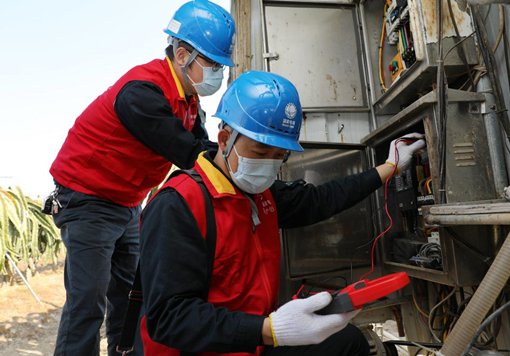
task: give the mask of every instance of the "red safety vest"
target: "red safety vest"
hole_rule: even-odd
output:
[[[127,207],[136,206],[145,198],[149,190],[162,182],[173,164],[145,146],[133,137],[121,123],[114,110],[114,103],[118,93],[127,82],[135,80],[152,82],[160,87],[177,117],[182,118],[185,129],[192,131],[197,115],[197,97],[193,96],[189,105],[185,98],[184,91],[168,59],[157,59],[143,65],[135,67],[129,71],[88,106],[77,119],[50,169],[51,175],[62,185],[77,191],[107,199]]]
[[[199,173],[211,195],[216,220],[217,238],[214,264],[208,301],[218,307],[225,307],[232,311],[239,311],[260,315],[268,315],[276,309],[279,281],[280,259],[281,247],[275,202],[269,190],[253,196],[259,212],[260,225],[253,231],[250,202],[233,184],[205,158],[201,153],[194,168]],[[201,191],[193,179],[183,174],[168,181],[161,189],[172,187],[186,200],[204,237],[206,233],[205,203]],[[144,356],[179,356],[180,351],[152,341],[147,333],[145,316],[140,327],[144,345]],[[199,353],[200,356],[225,355],[217,353]],[[232,353],[228,355],[245,356],[254,354],[244,353]],[[258,347],[255,355],[260,355],[264,347]]]

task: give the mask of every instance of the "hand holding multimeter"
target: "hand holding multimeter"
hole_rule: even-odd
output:
[[[401,272],[371,281],[367,280],[361,280],[335,293],[323,292],[304,299],[295,299],[285,304],[269,316],[274,344],[276,346],[290,346],[316,344],[321,342],[330,336],[346,327],[351,319],[359,313],[363,305],[387,295],[401,288],[409,283],[409,278],[405,272]]]
[[[409,277],[406,272],[401,272],[389,275],[370,281],[366,279],[354,283],[339,291],[334,292],[332,302],[324,308],[315,312],[320,315],[325,315],[337,313],[343,313],[361,309],[366,304],[381,298],[398,290],[410,283]]]
[[[274,346],[292,346],[316,344],[320,343],[332,335],[346,327],[351,319],[358,314],[359,310],[331,315],[318,315],[315,312],[329,305],[333,299],[330,293],[325,292],[314,295],[308,298],[293,300],[283,305],[276,311],[270,314],[269,318]]]
[[[366,304],[386,296],[402,288],[411,282],[406,272],[399,272],[373,280],[364,279],[354,283],[340,290],[328,292],[333,298],[331,303],[326,307],[320,310],[316,311],[317,314],[322,315],[347,312],[360,309]],[[304,285],[292,299],[305,298],[311,294],[302,291]]]

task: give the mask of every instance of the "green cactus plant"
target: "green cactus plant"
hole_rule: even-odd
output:
[[[47,264],[50,260],[56,267],[58,254],[64,250],[60,235],[59,229],[55,226],[51,217],[41,212],[41,202],[24,195],[20,187],[4,189],[0,188],[0,275],[7,273],[6,257],[7,253],[14,261],[22,261],[27,268],[32,261],[37,262],[44,258],[42,263]]]

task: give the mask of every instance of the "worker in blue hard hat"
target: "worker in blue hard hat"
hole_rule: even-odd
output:
[[[330,315],[318,315],[313,313],[331,303],[332,297],[329,293],[320,293],[310,298],[291,301],[278,308],[277,302],[281,251],[279,228],[292,228],[314,224],[358,203],[379,187],[397,167],[403,168],[410,163],[413,151],[424,144],[416,140],[412,146],[392,144],[392,149],[397,150],[398,160],[390,156],[387,163],[360,174],[334,180],[317,187],[301,181],[285,182],[275,179],[288,150],[303,151],[298,141],[302,118],[302,111],[297,91],[293,84],[281,76],[265,72],[251,71],[243,74],[231,84],[223,96],[215,116],[222,120],[218,137],[219,150],[201,153],[193,169],[171,177],[147,205],[141,216],[140,232],[141,237],[140,275],[145,313],[141,326],[145,354],[149,356],[160,355],[172,356],[198,354],[206,356],[228,353],[239,356],[256,355],[293,355],[352,356],[369,354],[368,344],[360,331],[348,323],[358,311]]]
[[[218,146],[209,140],[202,122],[205,118],[200,114],[198,97],[214,94],[221,87],[224,66],[233,66],[232,55],[235,39],[235,25],[232,17],[225,9],[207,0],[188,1],[176,11],[165,31],[170,37],[165,59],[159,59],[134,67],[90,104],[76,120],[50,169],[56,185],[44,210],[52,215],[57,226],[61,229],[62,239],[67,249],[65,272],[66,302],[63,310],[54,355],[99,355],[99,332],[106,311],[106,331],[109,355],[115,355],[132,282],[134,277],[139,255],[139,239],[138,226],[140,206],[150,189],[160,184],[174,164],[182,168],[191,168],[200,152]],[[142,352],[139,347],[134,354]]]

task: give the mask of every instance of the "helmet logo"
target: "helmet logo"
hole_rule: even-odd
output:
[[[232,53],[234,49],[236,40],[236,34],[234,33],[232,37],[232,41],[229,49],[229,52]]]
[[[294,103],[288,103],[285,108],[285,113],[287,117],[287,118],[292,119],[296,116],[297,112],[297,109]]]
[[[168,26],[168,30],[176,34],[178,34],[181,26],[181,22],[177,21],[173,19],[172,19],[169,24]]]
[[[284,117],[283,121],[282,126],[288,128],[292,129],[295,127],[296,121],[291,119],[294,119],[297,113],[297,109],[295,104],[293,103],[288,103],[285,108],[285,114],[287,118],[286,120]]]

